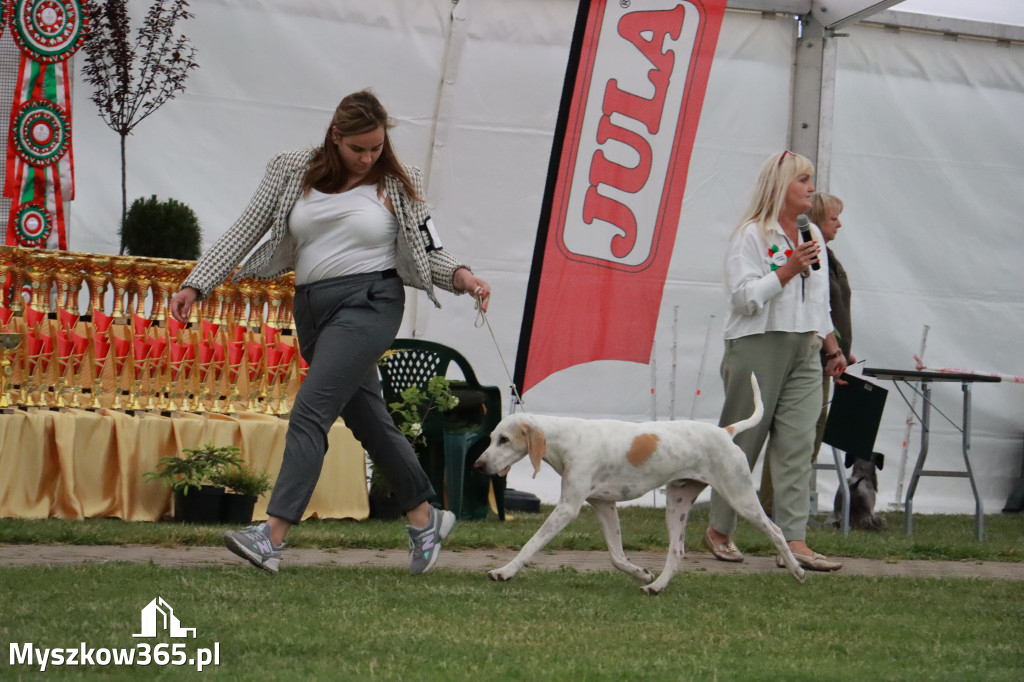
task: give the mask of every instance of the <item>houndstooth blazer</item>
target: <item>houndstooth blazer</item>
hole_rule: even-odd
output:
[[[302,177],[316,150],[312,148],[278,154],[268,163],[264,177],[243,213],[230,229],[202,256],[182,285],[196,289],[201,299],[218,287],[269,230],[271,236],[253,252],[234,276],[233,281],[249,278],[274,279],[294,269],[295,249],[288,227],[289,214],[301,194]],[[433,285],[454,293],[453,275],[458,268],[469,268],[437,244],[426,224],[430,216],[425,202],[411,200],[399,179],[388,175],[385,179],[385,192],[391,199],[400,227],[397,241],[396,268],[406,285],[424,290],[435,306],[441,307],[433,291]],[[416,167],[404,166],[418,195],[424,196],[421,172]]]

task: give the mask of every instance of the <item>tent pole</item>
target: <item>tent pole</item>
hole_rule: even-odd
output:
[[[811,15],[801,17],[801,33],[797,39],[793,77],[789,143],[790,149],[810,159],[815,168],[815,186],[822,191],[828,191],[831,165],[836,66],[836,49],[835,38],[841,36],[826,29]]]
[[[461,60],[461,54],[467,39],[467,17],[470,3],[453,0],[442,66],[442,76],[438,85],[428,156],[424,165],[424,191],[428,192],[435,165],[448,140],[459,67]],[[412,338],[422,337],[423,331],[419,329],[419,302],[421,297],[418,293],[410,299],[408,311],[412,321]]]

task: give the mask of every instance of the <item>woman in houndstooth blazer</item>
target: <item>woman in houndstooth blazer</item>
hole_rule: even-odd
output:
[[[191,306],[218,286],[269,231],[269,238],[248,257],[233,278],[272,279],[294,269],[297,276],[293,309],[300,349],[310,368],[292,407],[281,469],[272,494],[266,523],[225,534],[227,548],[259,567],[276,573],[289,527],[300,521],[318,480],[331,426],[340,414],[392,486],[409,520],[411,573],[423,573],[433,567],[443,539],[454,525],[454,514],[434,509],[427,500],[435,494],[407,439],[396,429],[382,397],[375,364],[396,337],[404,312],[404,284],[424,290],[437,307],[434,286],[457,294],[472,293],[486,311],[491,287],[442,247],[424,201],[420,170],[398,162],[387,131],[391,124],[384,107],[369,90],[346,95],[336,110],[321,147],[279,154],[269,162],[264,177],[241,217],[200,260],[171,302],[171,314],[181,322],[187,322]]]

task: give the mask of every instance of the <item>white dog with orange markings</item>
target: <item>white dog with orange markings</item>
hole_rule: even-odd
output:
[[[750,469],[743,451],[731,440],[735,435],[758,424],[764,412],[756,377],[751,376],[755,410],[750,418],[725,427],[693,421],[679,421],[638,423],[516,414],[504,418],[491,434],[490,445],[473,466],[489,474],[507,475],[512,465],[528,455],[537,475],[544,459],[562,476],[561,497],[554,510],[511,563],[487,573],[492,580],[511,580],[523,566],[575,517],[586,500],[597,512],[614,566],[645,583],[643,590],[649,594],[659,594],[671,579],[684,553],[685,527],[690,509],[700,492],[709,485],[721,494],[735,511],[769,536],[791,574],[802,584],[804,577],[779,528],[765,515],[756,494]],[[666,519],[671,543],[665,565],[657,581],[651,572],[628,561],[622,549],[621,531],[615,502],[635,499],[660,486],[666,486]]]

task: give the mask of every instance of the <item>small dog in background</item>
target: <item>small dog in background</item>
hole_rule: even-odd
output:
[[[868,456],[846,454],[844,465],[848,468],[852,466],[852,474],[848,479],[850,495],[850,527],[864,530],[879,531],[886,527],[885,519],[873,514],[877,496],[878,484],[877,472],[883,468],[885,455],[875,452]],[[842,491],[837,491],[834,501],[833,516],[833,526],[839,526],[842,515]]]

